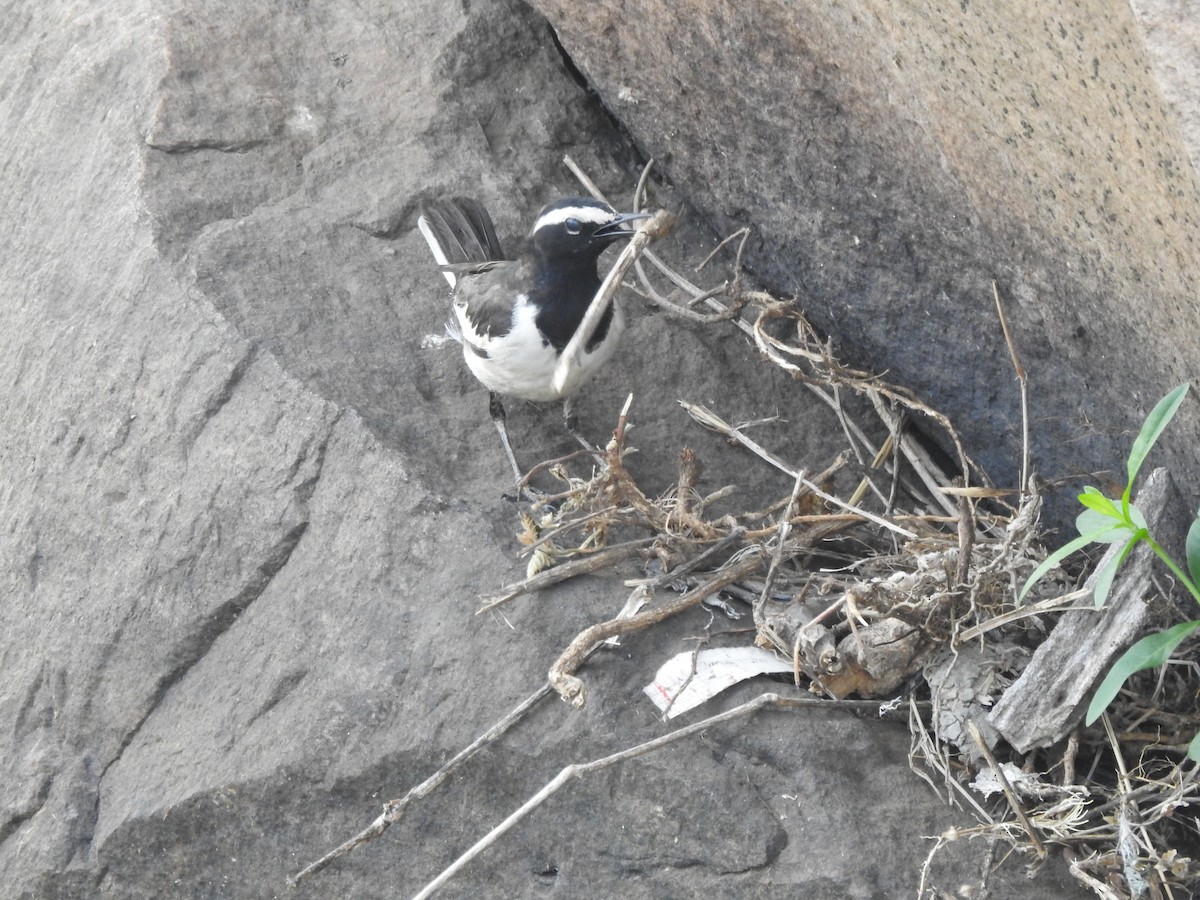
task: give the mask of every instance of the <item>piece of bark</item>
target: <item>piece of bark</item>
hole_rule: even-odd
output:
[[[1145,629],[1149,611],[1145,601],[1156,556],[1144,542],[1132,551],[1118,571],[1104,609],[1066,612],[1020,676],[1001,696],[987,720],[1020,752],[1051,745],[1064,738],[1080,719],[1095,688],[1117,658]],[[1166,469],[1158,468],[1147,478],[1134,503],[1145,517],[1151,534],[1169,549],[1180,532],[1179,502]],[[1123,544],[1113,543],[1083,587],[1093,591],[1097,575]]]

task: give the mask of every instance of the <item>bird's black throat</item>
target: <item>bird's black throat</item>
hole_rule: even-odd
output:
[[[550,261],[539,259],[535,262],[535,285],[531,298],[538,310],[535,321],[544,338],[560,353],[565,349],[583,318],[601,283],[597,273],[596,258],[571,260],[555,259]],[[614,308],[610,305],[606,310],[585,349],[591,351],[606,338],[612,319]]]

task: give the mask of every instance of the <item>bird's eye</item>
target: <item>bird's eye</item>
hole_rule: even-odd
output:
[[[567,233],[571,235],[576,235],[580,234],[582,227],[580,220],[576,218],[569,218],[564,222]]]

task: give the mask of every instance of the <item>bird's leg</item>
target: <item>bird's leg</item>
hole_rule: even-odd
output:
[[[585,439],[578,430],[578,419],[574,411],[574,394],[563,399],[563,417],[565,426],[568,431],[586,451],[590,454],[600,463],[601,459],[598,449]]]
[[[522,473],[516,461],[507,432],[505,422],[506,416],[504,408],[498,395],[494,392],[489,392],[489,414],[497,430],[513,471],[515,482],[518,486],[522,478]]]
[[[574,411],[574,395],[569,395],[563,399],[562,413],[565,426],[570,433],[578,437],[578,418]]]

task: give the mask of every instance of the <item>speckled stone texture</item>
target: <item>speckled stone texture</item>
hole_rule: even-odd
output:
[[[794,294],[813,321],[833,337],[844,360],[910,386],[958,423],[972,452],[999,484],[1015,484],[1021,431],[1016,383],[995,310],[991,282],[999,286],[1029,378],[1034,468],[1050,480],[1119,469],[1144,415],[1163,394],[1200,371],[1199,194],[1177,119],[1165,102],[1134,16],[1125,2],[898,4],[862,0],[836,4],[695,2],[684,11],[646,0],[580,6],[556,0],[534,0],[552,21],[569,52],[645,152],[659,159],[691,201],[724,230],[753,222],[761,237],[748,258],[756,273],[782,295]],[[1200,459],[1194,452],[1200,404],[1191,402],[1164,441],[1163,455],[1193,509],[1200,500]],[[1050,499],[1049,514],[1058,522],[1073,505],[1074,482]]]
[[[1164,96],[1174,111],[1176,120],[1194,166],[1200,165],[1200,11],[1188,0],[1131,0],[1130,6],[1145,38],[1157,82]]]
[[[515,513],[483,392],[440,336],[449,298],[413,222],[423,193],[467,192],[485,201],[510,239],[548,198],[578,190],[558,160],[569,151],[613,194],[627,197],[646,148],[662,156],[661,203],[692,206],[664,253],[684,266],[704,258],[724,229],[755,223],[754,270],[776,288],[797,292],[848,356],[914,386],[955,415],[1000,482],[1011,476],[1015,393],[991,307],[990,278],[999,279],[1032,373],[1042,474],[1113,465],[1140,413],[1193,363],[1193,183],[1126,11],[1099,2],[1057,9],[1055,21],[1010,9],[996,22],[980,4],[903,22],[890,6],[680,5],[575,5],[569,18],[547,2],[568,60],[544,20],[520,3],[36,3],[8,7],[0,52],[0,425],[0,894],[24,898],[407,897],[560,770],[666,732],[640,691],[662,660],[709,632],[743,627],[700,609],[589,663],[587,708],[547,704],[376,842],[289,893],[284,879],[365,825],[541,683],[550,664],[576,632],[622,607],[636,569],[583,580],[478,617],[477,595],[520,577]],[[966,822],[907,770],[905,727],[834,713],[759,716],[570,787],[451,882],[444,897],[871,898],[913,895],[931,836]],[[675,401],[700,401],[735,419],[782,418],[758,432],[779,454],[815,470],[841,448],[840,425],[729,329],[685,328],[632,302],[625,353],[580,401],[584,431],[601,440],[634,390],[634,471],[650,494],[670,488],[680,447],[689,443],[706,463],[704,491],[735,482],[746,505],[785,494],[791,484],[691,423]],[[573,448],[554,411],[514,405],[508,422],[525,462]],[[976,882],[988,848],[960,840],[937,859],[930,881],[949,894]],[[995,899],[1030,896],[1021,867],[1007,866],[990,884]],[[764,690],[753,682],[688,715],[688,722]],[[1035,883],[1042,896],[1074,896],[1054,864]],[[623,132],[579,79],[582,70],[631,131]],[[1145,356],[1122,356],[1122,335]]]

